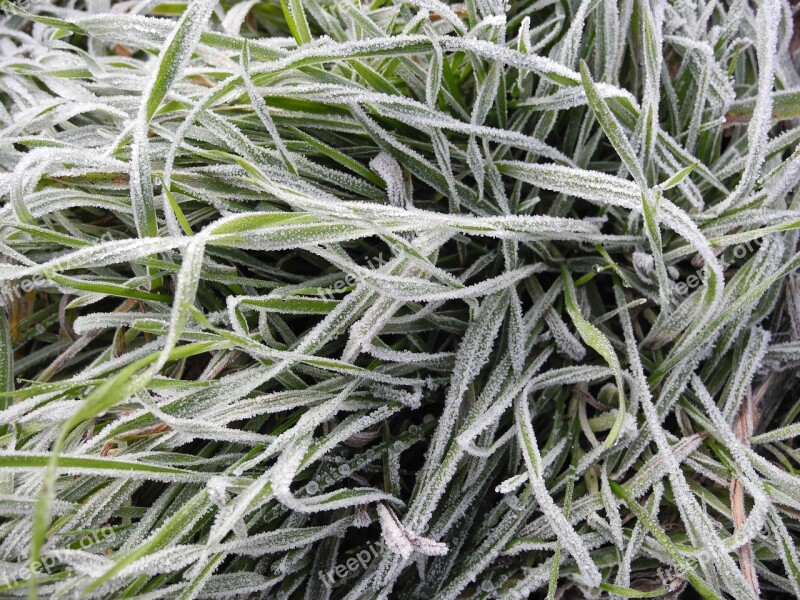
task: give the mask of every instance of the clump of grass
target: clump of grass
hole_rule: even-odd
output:
[[[167,598],[397,598],[654,597],[692,589],[706,598],[800,595],[797,370],[800,360],[799,208],[800,78],[794,8],[785,2],[665,2],[658,0],[472,1],[456,5],[437,0],[184,2],[29,2],[23,7],[0,0],[0,211],[3,308],[0,312],[0,593],[2,597]]]

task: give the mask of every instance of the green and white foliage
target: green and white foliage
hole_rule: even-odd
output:
[[[800,596],[800,467],[797,370],[800,365],[800,190],[800,40],[798,7],[784,0],[467,0],[464,4],[432,0],[39,0],[0,2],[0,597],[169,599],[218,598],[336,599],[650,597],[692,589],[705,598]]]

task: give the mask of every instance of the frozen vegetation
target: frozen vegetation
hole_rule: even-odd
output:
[[[269,598],[290,600],[701,597],[738,599],[800,597],[800,276],[800,31],[799,7],[784,0],[468,0],[464,5],[432,0],[29,0],[0,2],[0,597],[118,599]]]

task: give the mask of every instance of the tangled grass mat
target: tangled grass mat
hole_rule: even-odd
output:
[[[800,44],[798,6],[780,0],[470,0],[461,5],[432,0],[127,0],[0,1],[0,292],[0,597],[171,599],[213,598],[340,599],[800,597],[800,476],[798,367],[800,363],[800,194]]]

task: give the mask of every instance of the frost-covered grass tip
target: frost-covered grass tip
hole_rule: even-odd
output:
[[[356,600],[693,597],[750,599],[800,596],[800,275],[800,73],[800,12],[787,0],[469,0],[461,5],[434,0],[0,0],[0,598]]]

